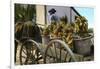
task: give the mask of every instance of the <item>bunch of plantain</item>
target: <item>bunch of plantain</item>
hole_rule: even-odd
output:
[[[42,34],[46,36],[48,36],[50,33],[50,31],[48,27],[46,27],[43,29],[43,33]]]
[[[62,37],[63,35],[63,30],[62,32],[63,27],[59,24],[57,24],[57,25],[53,32],[55,37]]]
[[[75,33],[76,33],[81,37],[89,36],[88,35],[88,24],[86,18],[82,16],[76,16],[75,21]]]
[[[73,29],[74,29],[72,25],[69,23],[68,23],[64,26],[63,30],[64,36],[64,41],[68,44],[71,49],[73,48]]]
[[[50,34],[51,37],[54,37],[54,31],[57,27],[57,23],[55,22],[51,22],[51,23],[48,27]]]

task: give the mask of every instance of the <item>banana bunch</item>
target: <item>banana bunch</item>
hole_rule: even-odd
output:
[[[51,37],[54,37],[54,31],[57,27],[57,24],[54,22],[52,22],[48,27],[50,34]]]
[[[67,43],[72,50],[73,47],[73,29],[74,29],[70,23],[67,23],[64,28],[63,30],[64,36],[63,38],[66,43]]]
[[[63,35],[63,30],[62,32],[63,26],[62,28],[61,24],[57,24],[56,27],[53,32],[55,38],[56,37],[62,37]]]
[[[88,32],[88,24],[86,18],[82,16],[76,16],[75,21],[75,33],[80,34],[78,35],[83,36],[84,34]]]
[[[77,34],[80,30],[80,26],[82,25],[81,20],[79,16],[76,16],[75,21],[75,31]]]
[[[43,33],[42,34],[46,36],[50,34],[50,31],[48,27],[46,27],[43,29]]]
[[[82,25],[82,30],[84,33],[88,32],[88,25],[87,21],[85,17],[81,17]]]

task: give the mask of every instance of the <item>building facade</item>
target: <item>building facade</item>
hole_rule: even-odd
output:
[[[36,5],[36,16],[37,16],[36,20],[39,25],[44,26],[46,24],[50,24],[50,13],[49,15],[48,11],[53,8],[56,10],[56,15],[60,18],[66,15],[67,17],[67,19],[69,23],[73,23],[75,20],[75,16],[81,16],[75,9],[74,7],[58,6],[54,6],[46,5],[48,6],[42,5]]]

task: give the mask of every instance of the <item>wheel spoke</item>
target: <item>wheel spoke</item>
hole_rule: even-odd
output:
[[[61,57],[62,53],[61,46],[60,47],[60,63],[62,61]]]
[[[55,51],[56,61],[58,61],[57,51],[56,48],[56,44],[54,42],[54,47]]]
[[[27,54],[23,48],[22,52],[27,55]]]
[[[51,47],[49,48],[52,56],[53,56],[53,53]]]
[[[68,54],[67,52],[66,52],[64,60],[66,62]]]
[[[26,58],[28,57],[22,56],[21,55],[22,58]]]

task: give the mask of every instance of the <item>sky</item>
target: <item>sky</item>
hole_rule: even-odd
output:
[[[75,9],[83,16],[85,16],[88,21],[88,26],[89,28],[93,28],[94,26],[93,27],[94,23],[94,8],[81,7],[76,7]]]

